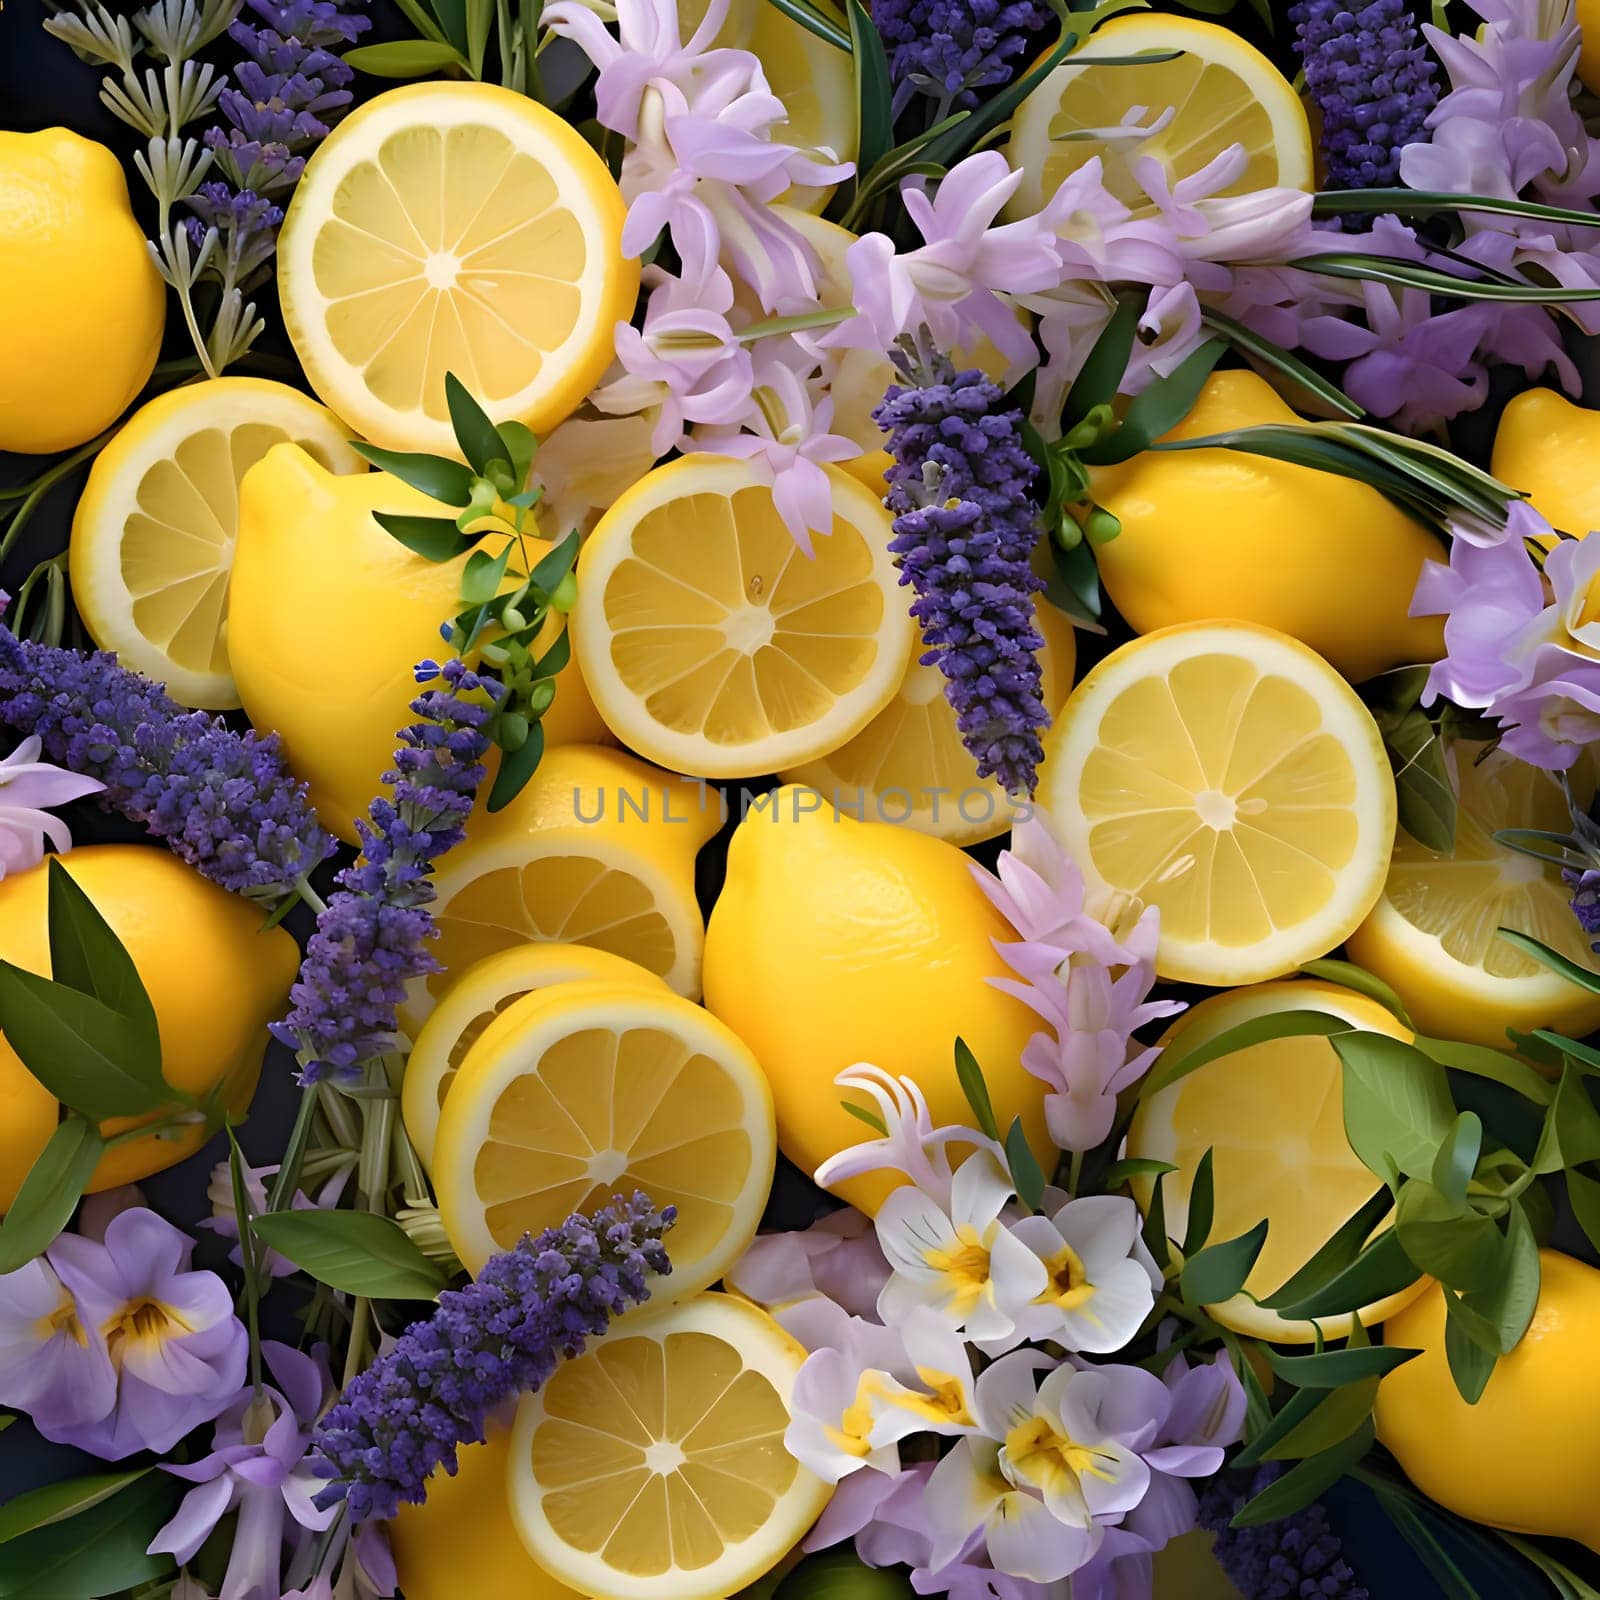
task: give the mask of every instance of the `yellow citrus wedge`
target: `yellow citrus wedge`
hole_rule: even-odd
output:
[[[605,950],[576,944],[530,943],[510,947],[473,964],[453,980],[421,1028],[407,1061],[402,1088],[402,1110],[408,1135],[425,1165],[431,1168],[440,1112],[463,1059],[490,1023],[512,1003],[531,991],[577,980],[608,979],[618,982],[636,981],[646,987],[663,988],[660,976]]]
[[[1015,819],[1002,785],[997,778],[978,779],[973,758],[962,743],[954,710],[945,696],[946,679],[936,665],[923,665],[915,656],[895,699],[854,738],[828,755],[783,772],[783,781],[812,787],[839,809],[868,820],[905,824],[964,847],[1006,833]],[[1070,620],[1042,597],[1035,602],[1035,621],[1046,643],[1040,654],[1045,707],[1058,707],[1070,691],[1075,658],[1075,636]]]
[[[389,90],[342,121],[307,164],[280,234],[278,281],[285,325],[315,392],[375,443],[406,450],[457,452],[443,389],[452,371],[496,419],[517,419],[544,434],[576,408],[612,359],[614,324],[631,316],[639,283],[639,264],[620,252],[625,205],[604,163],[577,131],[560,117],[516,92],[481,83],[427,82]]]
[[[1507,1028],[1525,1031],[1543,1027],[1581,1037],[1600,1025],[1600,999],[1527,956],[1496,932],[1501,926],[1529,934],[1591,972],[1600,966],[1570,909],[1570,892],[1555,865],[1545,865],[1494,840],[1494,830],[1513,827],[1568,831],[1571,817],[1560,787],[1552,775],[1497,751],[1482,757],[1478,747],[1460,743],[1453,750],[1460,795],[1454,850],[1435,852],[1398,830],[1384,891],[1369,916],[1347,939],[1348,955],[1393,987],[1418,1027],[1428,1034],[1508,1049]]]
[[[246,471],[276,444],[293,441],[336,475],[365,472],[365,464],[347,444],[348,431],[330,410],[281,383],[246,377],[224,377],[187,385],[159,396],[135,412],[96,458],[74,516],[70,553],[73,598],[95,643],[164,685],[178,702],[196,708],[227,709],[241,705],[228,654],[228,594],[239,515],[239,484]]]
[[[1039,800],[1086,875],[1103,889],[1160,907],[1159,973],[1166,979],[1237,986],[1282,975],[1340,945],[1380,895],[1396,825],[1395,787],[1377,726],[1350,686],[1320,656],[1288,636],[1250,623],[1187,624],[1136,638],[1100,662],[1077,687],[1047,734]]]
[[[771,488],[752,462],[696,454],[656,469],[623,495],[601,519],[580,556],[573,639],[586,682],[602,718],[625,745],[673,771],[718,778],[754,777],[824,754],[851,739],[895,697],[910,659],[916,633],[889,549],[891,519],[879,500],[852,476],[832,468],[833,530],[816,538],[814,558],[801,553],[778,515]]]
[[[1017,109],[1007,153],[1010,164],[1026,174],[1006,209],[1013,217],[1037,212],[1067,177],[1096,155],[1102,159],[1106,187],[1133,210],[1146,211],[1152,205],[1133,173],[1132,162],[1147,155],[1161,161],[1170,184],[1198,171],[1232,144],[1243,145],[1249,162],[1237,179],[1218,193],[1233,196],[1276,185],[1310,190],[1314,182],[1314,148],[1306,113],[1293,87],[1261,52],[1225,26],[1192,18],[1146,12],[1115,17],[1094,32],[1087,44],[1050,73]],[[1148,127],[1171,107],[1172,116],[1146,139],[1109,141],[1094,137],[1091,131],[1124,124],[1136,108],[1145,108],[1140,122]],[[1174,59],[1132,64],[1097,64],[1097,58],[1180,52]]]
[[[1128,1131],[1126,1156],[1170,1162],[1178,1168],[1162,1181],[1167,1231],[1181,1240],[1187,1228],[1192,1183],[1205,1151],[1213,1151],[1215,1210],[1209,1238],[1214,1243],[1240,1236],[1268,1218],[1267,1239],[1240,1295],[1206,1309],[1226,1328],[1275,1342],[1311,1342],[1319,1323],[1324,1338],[1344,1338],[1351,1329],[1351,1315],[1291,1322],[1255,1302],[1280,1288],[1382,1185],[1351,1150],[1344,1131],[1341,1063],[1334,1048],[1323,1035],[1304,1035],[1264,1041],[1215,1059],[1141,1101]],[[1164,1036],[1165,1059],[1174,1060],[1244,1023],[1288,1010],[1310,1009],[1330,1013],[1363,1030],[1408,1040],[1410,1033],[1378,1002],[1330,983],[1302,980],[1261,984],[1209,998],[1186,1013]],[[1361,1311],[1362,1322],[1371,1327],[1423,1291],[1427,1280]],[[1132,1183],[1142,1209],[1149,1209],[1154,1180],[1143,1174]]]
[[[547,751],[533,779],[513,802],[498,813],[475,812],[465,841],[448,854],[436,879],[437,897],[433,910],[438,939],[429,948],[444,969],[410,984],[400,1014],[413,1038],[454,978],[487,955],[535,940],[579,944],[607,950],[659,976],[676,992],[695,998],[700,992],[705,927],[694,887],[694,856],[721,824],[720,800],[716,792],[657,771],[617,750],[572,744]]]
[[[763,1311],[730,1295],[704,1294],[676,1305],[629,1318],[579,1358],[563,1364],[541,1390],[523,1398],[513,1427],[511,1473],[512,1514],[539,1564],[581,1593],[611,1600],[692,1600],[735,1593],[770,1571],[801,1538],[830,1498],[831,1488],[799,1464],[784,1448],[790,1391],[806,1352]],[[669,1253],[675,1248],[675,1230],[666,1236]]]
[[[494,1254],[616,1194],[645,1190],[657,1204],[679,1208],[671,1236],[672,1275],[658,1290],[678,1299],[715,1283],[753,1238],[772,1183],[776,1146],[771,1092],[753,1053],[726,1025],[689,1000],[632,979],[575,980],[526,994],[491,1023],[466,1055],[441,1112],[432,1168],[441,1216],[455,1253],[474,1273]]]

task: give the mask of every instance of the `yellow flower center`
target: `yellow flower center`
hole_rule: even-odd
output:
[[[105,1323],[102,1330],[113,1364],[119,1366],[129,1351],[130,1346],[157,1344],[170,1337],[179,1337],[194,1330],[178,1313],[164,1303],[148,1298],[129,1302],[114,1316]]]
[[[926,1396],[902,1394],[896,1397],[898,1403],[905,1409],[938,1425],[955,1424],[975,1427],[975,1420],[968,1410],[963,1382],[955,1375],[919,1366],[916,1370],[919,1381],[932,1393]]]
[[[860,1376],[855,1398],[843,1412],[838,1426],[826,1425],[823,1431],[834,1446],[849,1455],[863,1460],[872,1452],[869,1440],[873,1419],[870,1400],[880,1389],[880,1373],[870,1370]]]
[[[1035,1299],[1035,1304],[1054,1304],[1065,1310],[1075,1309],[1091,1300],[1096,1292],[1094,1285],[1089,1282],[1081,1259],[1069,1245],[1063,1244],[1060,1250],[1044,1262],[1050,1277],[1046,1287]]]
[[[62,1301],[52,1313],[38,1321],[36,1328],[37,1336],[45,1340],[64,1334],[82,1348],[88,1344],[87,1335],[78,1318],[75,1303],[69,1295],[63,1294]]]
[[[990,1254],[985,1241],[970,1224],[962,1224],[956,1230],[956,1244],[951,1248],[936,1247],[924,1251],[924,1260],[931,1269],[946,1279],[953,1309],[964,1317],[972,1309],[988,1286],[990,1279]]]
[[[1035,1415],[1008,1431],[1004,1443],[1005,1455],[1014,1474],[1048,1493],[1069,1487],[1077,1488],[1082,1477],[1090,1476],[1109,1481],[1114,1477],[1108,1452],[1081,1444],[1062,1432],[1047,1418]]]

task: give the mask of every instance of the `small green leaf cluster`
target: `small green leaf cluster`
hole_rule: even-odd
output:
[[[454,517],[373,513],[378,524],[412,552],[434,563],[461,562],[460,609],[440,631],[460,657],[474,657],[497,676],[505,691],[484,731],[503,754],[486,803],[490,812],[500,810],[519,793],[538,766],[544,747],[543,717],[555,700],[557,675],[570,659],[570,639],[565,628],[542,654],[534,654],[535,643],[551,614],[570,612],[578,594],[574,569],[579,541],[575,530],[535,563],[527,541],[541,537],[533,516],[542,491],[529,481],[539,442],[526,426],[513,420],[496,425],[455,376],[446,375],[446,401],[463,461],[426,453],[402,453],[352,441],[353,447],[368,461],[457,512]]]
[[[397,7],[419,36],[366,45],[344,52],[344,60],[360,71],[384,79],[407,80],[442,74],[491,82],[496,76],[501,85],[542,101],[543,88],[538,57],[540,20],[544,0],[450,0],[396,0]],[[490,71],[490,40],[496,43],[497,74]]]

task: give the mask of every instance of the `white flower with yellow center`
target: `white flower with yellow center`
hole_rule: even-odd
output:
[[[884,1373],[864,1396],[872,1413],[871,1439],[875,1442],[900,1439],[915,1433],[955,1435],[978,1432],[971,1358],[966,1340],[932,1310],[918,1306],[897,1330],[908,1362],[915,1375],[915,1383],[902,1383]]]
[[[1002,1215],[1014,1192],[1010,1178],[990,1151],[981,1151],[968,1158],[955,1173],[947,1208],[917,1188],[906,1186],[893,1191],[875,1216],[876,1230],[892,1275],[879,1295],[878,1313],[886,1324],[902,1325],[918,1306],[933,1309],[950,1328],[964,1330],[973,1341],[1015,1344],[1017,1316],[1046,1288],[1049,1274],[1037,1254],[1017,1238]]]
[[[879,1397],[913,1376],[897,1331],[847,1314],[819,1297],[802,1305],[807,1325],[795,1335],[813,1350],[797,1373],[790,1397],[790,1421],[785,1434],[785,1447],[794,1458],[824,1481],[835,1483],[866,1466],[893,1477],[902,1470],[895,1442],[901,1436],[880,1425]]]

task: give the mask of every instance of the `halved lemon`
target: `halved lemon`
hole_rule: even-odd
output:
[[[240,479],[274,444],[296,442],[328,470],[343,474],[364,472],[367,466],[348,444],[348,429],[326,408],[284,384],[248,377],[225,377],[193,383],[159,396],[135,412],[96,458],[75,513],[70,548],[70,575],[73,598],[95,643],[164,685],[178,702],[196,708],[229,709],[241,705],[228,660],[228,591],[238,519]]]
[[[1180,1241],[1186,1232],[1193,1178],[1206,1149],[1213,1150],[1214,1212],[1209,1239],[1213,1244],[1240,1236],[1267,1218],[1270,1226],[1260,1255],[1240,1294],[1208,1309],[1215,1319],[1233,1331],[1277,1342],[1312,1342],[1318,1323],[1325,1338],[1347,1337],[1351,1315],[1292,1322],[1258,1305],[1253,1297],[1276,1292],[1383,1185],[1351,1150],[1344,1131],[1341,1062],[1324,1036],[1306,1035],[1265,1041],[1220,1057],[1142,1100],[1128,1129],[1126,1156],[1174,1163],[1178,1169],[1163,1179],[1163,1202],[1168,1232]],[[1310,980],[1266,983],[1209,998],[1187,1012],[1164,1036],[1165,1057],[1174,1060],[1235,1027],[1286,1010],[1316,1009],[1347,1020],[1356,1028],[1408,1040],[1411,1034],[1381,1004],[1336,985]],[[1427,1280],[1360,1311],[1364,1325],[1373,1326],[1425,1289]],[[1141,1209],[1150,1207],[1154,1181],[1143,1174],[1132,1181]]]
[[[445,857],[437,877],[433,915],[438,937],[429,949],[443,969],[409,984],[400,1014],[413,1039],[454,978],[486,956],[536,940],[599,947],[656,974],[680,995],[699,997],[705,923],[695,894],[695,855],[721,823],[721,798],[716,792],[655,770],[621,752],[598,746],[569,745],[547,750],[536,774],[513,803],[496,814],[474,813],[466,840]]]
[[[1234,182],[1217,193],[1235,196],[1275,185],[1310,190],[1314,185],[1314,146],[1305,110],[1292,86],[1261,52],[1224,26],[1192,18],[1146,12],[1114,18],[1095,31],[1087,44],[1050,73],[1018,108],[1006,156],[1025,176],[1007,206],[1008,215],[1021,216],[1038,211],[1066,178],[1095,156],[1102,158],[1105,187],[1134,211],[1149,210],[1152,204],[1133,174],[1132,161],[1148,155],[1161,161],[1171,184],[1197,171],[1234,143],[1244,146],[1249,163]],[[1092,131],[1124,124],[1135,109],[1144,107],[1143,126],[1171,107],[1172,118],[1146,139],[1109,142],[1092,136]],[[1174,60],[1096,65],[1098,58],[1182,51]]]
[[[429,82],[388,90],[346,117],[307,163],[280,234],[278,282],[285,325],[313,389],[374,442],[394,449],[457,452],[445,402],[444,377],[452,371],[496,419],[520,419],[536,432],[548,432],[579,404],[612,359],[614,326],[632,316],[640,266],[620,251],[625,202],[601,159],[568,122],[520,94],[488,84]]]
[[[815,539],[815,556],[802,554],[779,516],[769,480],[757,465],[743,460],[695,454],[658,468],[625,493],[602,518],[582,551],[573,635],[584,677],[601,716],[624,744],[671,770],[722,779],[761,775],[825,754],[852,738],[895,697],[911,656],[916,633],[889,549],[891,518],[873,494],[848,474],[828,468],[833,504],[832,530]]]
[[[408,1058],[402,1088],[402,1110],[408,1135],[426,1167],[431,1168],[440,1112],[463,1059],[490,1023],[515,1001],[532,991],[575,980],[604,979],[662,988],[660,976],[607,951],[584,945],[560,943],[525,943],[508,948],[475,963],[454,979],[423,1025]]]
[[[470,1272],[529,1233],[558,1225],[575,1211],[589,1211],[613,1194],[643,1190],[659,1205],[679,1208],[668,1249],[674,1271],[662,1290],[678,1299],[716,1282],[753,1238],[771,1186],[776,1148],[772,1094],[753,1053],[728,1027],[702,1008],[661,988],[652,991],[632,978],[572,981],[526,994],[492,1022],[466,1055],[440,1115],[432,1173],[445,1232]]]
[[[1282,975],[1342,943],[1380,895],[1397,822],[1394,784],[1378,728],[1347,682],[1317,654],[1286,635],[1250,623],[1207,622],[1176,626],[1137,638],[1104,659],[1078,685],[1047,735],[1038,800],[1086,875],[1102,889],[1160,907],[1159,974],[1167,979],[1236,986]]]
[[[511,1492],[513,1513],[526,1543],[541,1565],[581,1593],[613,1600],[690,1600],[734,1594],[769,1571],[796,1545],[830,1498],[831,1488],[790,1456],[784,1445],[792,1385],[806,1352],[764,1312],[740,1298],[705,1293],[677,1305],[629,1318],[579,1358],[562,1365],[540,1391],[523,1397],[512,1431]]]
[[[1399,830],[1383,892],[1372,912],[1347,940],[1348,955],[1394,987],[1419,1028],[1430,1034],[1508,1049],[1507,1028],[1525,1031],[1543,1027],[1581,1037],[1600,1026],[1600,999],[1532,960],[1496,932],[1504,926],[1539,939],[1582,967],[1600,973],[1600,963],[1575,919],[1561,872],[1495,841],[1494,830],[1512,827],[1567,831],[1571,824],[1566,801],[1553,775],[1506,755],[1459,743],[1453,752],[1460,791],[1453,852],[1435,852]]]
[[[1005,833],[1016,819],[1003,785],[997,778],[978,779],[972,755],[962,743],[955,711],[946,697],[946,678],[936,665],[923,665],[915,656],[895,699],[854,738],[828,755],[783,772],[783,782],[802,784],[819,792],[835,807],[858,817],[907,825],[964,847]],[[1035,621],[1046,643],[1039,654],[1045,708],[1057,708],[1070,691],[1076,653],[1073,626],[1052,604],[1040,597],[1035,603]]]

